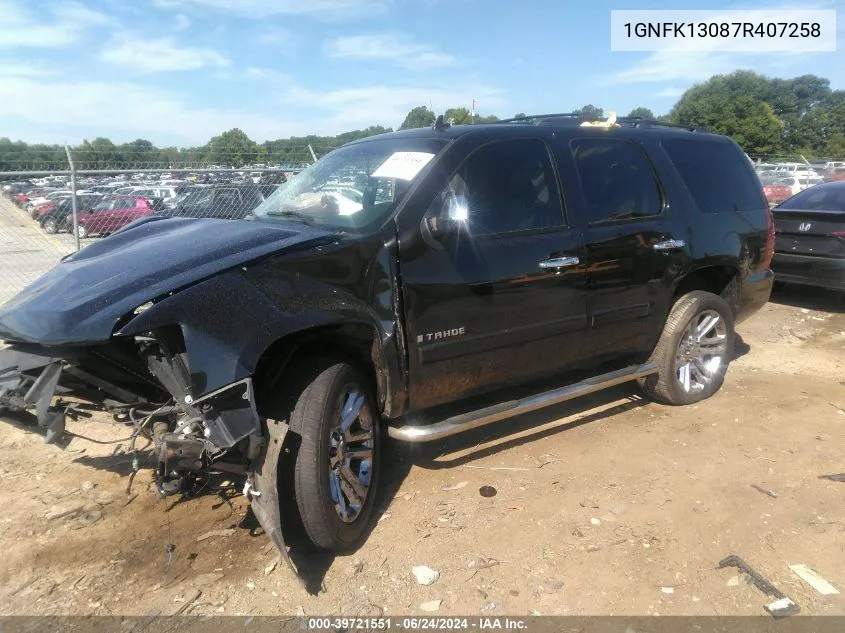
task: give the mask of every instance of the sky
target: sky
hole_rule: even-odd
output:
[[[398,127],[412,106],[427,105],[440,113],[449,107],[470,107],[475,98],[479,113],[508,117],[518,113],[566,112],[590,103],[623,114],[640,105],[660,114],[668,112],[685,89],[716,74],[744,68],[770,76],[788,77],[811,73],[828,78],[834,90],[845,88],[845,0],[772,0],[741,2],[672,0],[628,2],[551,0],[229,0],[0,0],[0,135],[29,142],[72,143],[103,136],[119,143],[144,137],[157,145],[197,146],[223,131],[237,126],[258,142],[308,134],[328,135],[375,125]],[[610,9],[758,9],[775,7],[787,9],[839,9],[837,52],[816,53],[614,52],[610,50]]]

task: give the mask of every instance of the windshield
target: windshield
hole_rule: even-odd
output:
[[[261,219],[298,219],[307,223],[343,231],[361,232],[368,227],[380,225],[390,216],[409,188],[415,177],[445,146],[447,141],[441,139],[394,138],[368,141],[340,148],[330,153],[283,185],[253,212]]]

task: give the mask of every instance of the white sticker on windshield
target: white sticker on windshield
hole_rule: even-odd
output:
[[[421,152],[395,152],[389,157],[372,173],[372,177],[394,178],[411,181],[435,155],[431,153]]]

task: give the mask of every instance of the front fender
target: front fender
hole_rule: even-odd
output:
[[[190,376],[190,396],[195,399],[224,386],[253,375],[262,356],[273,344],[283,337],[313,328],[352,323],[366,323],[378,331],[380,344],[386,337],[380,322],[366,305],[358,299],[319,282],[297,274],[280,272],[288,288],[285,305],[272,301],[240,270],[232,270],[195,285],[158,302],[135,317],[116,332],[118,336],[141,335],[168,326],[178,325],[184,340]]]

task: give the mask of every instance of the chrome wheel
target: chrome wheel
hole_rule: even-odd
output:
[[[336,512],[343,522],[352,523],[358,518],[369,494],[372,477],[374,442],[374,422],[363,392],[353,387],[347,393],[341,410],[339,423],[331,433],[329,451],[329,485],[331,498],[334,503]]]
[[[677,378],[683,390],[688,393],[697,393],[702,391],[713,382],[726,361],[728,335],[727,325],[719,313],[714,310],[705,310],[694,317],[689,323],[681,336],[676,355]]]

